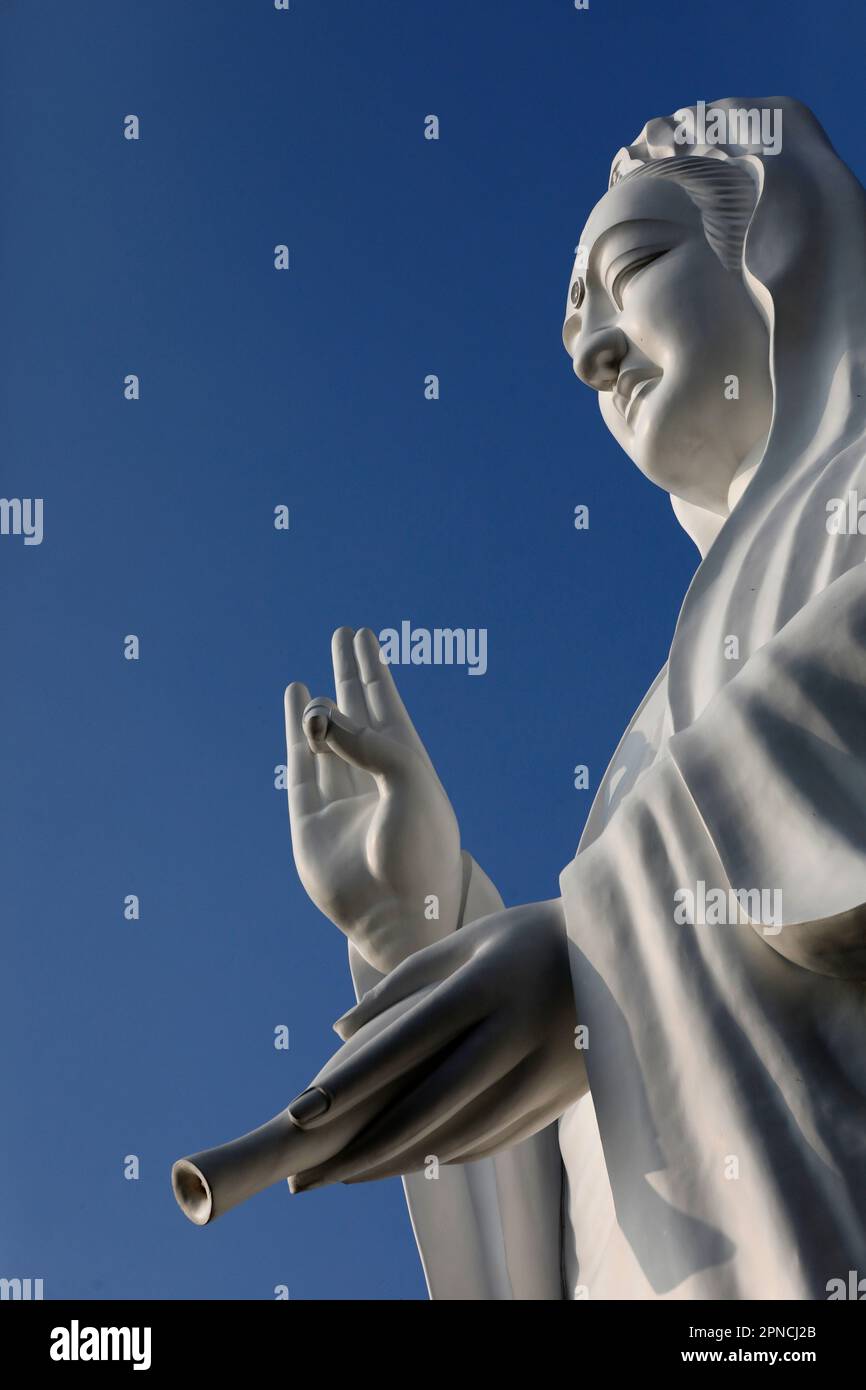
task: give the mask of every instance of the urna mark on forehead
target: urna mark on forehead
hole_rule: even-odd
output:
[[[691,233],[703,234],[701,216],[695,205],[682,188],[673,180],[636,177],[616,184],[601,198],[590,214],[579,241],[569,284],[566,312],[566,319],[582,307],[587,286],[591,284],[604,248],[615,240],[612,234],[619,233],[617,240],[633,237],[636,246],[646,234],[657,238],[666,224],[673,236]]]

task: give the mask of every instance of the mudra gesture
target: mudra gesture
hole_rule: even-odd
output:
[[[866,487],[866,196],[809,111],[788,99],[713,104],[782,111],[780,152],[745,145],[682,146],[675,118],[654,120],[613,162],[610,188],[587,219],[567,294],[563,338],[578,378],[597,392],[603,420],[635,465],[670,494],[674,513],[702,554],[664,664],[615,751],[556,900],[505,909],[493,883],[464,849],[452,807],[369,631],[338,630],[333,639],[335,702],[292,684],[286,694],[292,842],[298,871],[310,897],[346,935],[358,1003],[335,1027],[344,1044],[272,1127],[175,1165],[180,1204],[201,1223],[268,1182],[288,1176],[293,1191],[402,1173],[431,1296],[448,1299],[703,1298],[827,1298],[832,1282],[866,1263],[866,536],[825,524],[830,502]],[[705,901],[735,903],[733,913],[675,918],[675,903],[699,884]],[[773,890],[782,912],[771,934],[750,906],[753,890]],[[431,893],[441,902],[437,921],[423,911]],[[422,1172],[431,1155],[441,1164],[436,1182]]]

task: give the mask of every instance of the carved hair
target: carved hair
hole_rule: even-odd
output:
[[[741,272],[745,237],[757,200],[756,182],[748,169],[729,160],[695,155],[652,160],[613,182],[620,183],[644,177],[669,177],[680,185],[699,211],[707,241],[726,269]]]

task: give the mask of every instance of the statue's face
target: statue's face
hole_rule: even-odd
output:
[[[726,269],[705,239],[700,213],[683,189],[670,179],[649,177],[616,184],[595,207],[584,229],[570,284],[563,338],[579,378],[598,391],[603,420],[624,450],[648,478],[676,496],[723,514],[728,510],[728,490],[741,462],[767,438],[772,412],[768,331],[739,274]]]

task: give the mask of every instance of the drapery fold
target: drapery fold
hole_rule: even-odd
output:
[[[435,1178],[422,1171],[406,1175],[402,1180],[412,1226],[431,1298],[440,1301],[558,1300],[563,1297],[560,1247],[562,1168],[555,1124],[497,1155],[464,1165],[440,1165]],[[460,927],[503,908],[503,901],[490,879],[469,855],[464,852],[464,868],[469,877]],[[351,945],[349,951],[353,981],[358,999],[382,978]]]
[[[578,1018],[589,1028],[587,1068],[621,1239],[598,1269],[596,1297],[826,1298],[828,1282],[866,1264],[866,823],[866,569],[851,570],[814,599],[726,683],[691,727],[670,738],[598,835],[561,875]],[[761,921],[730,910],[731,890],[777,891],[780,911]],[[684,889],[696,898],[717,892],[722,912],[691,923],[676,919]]]

